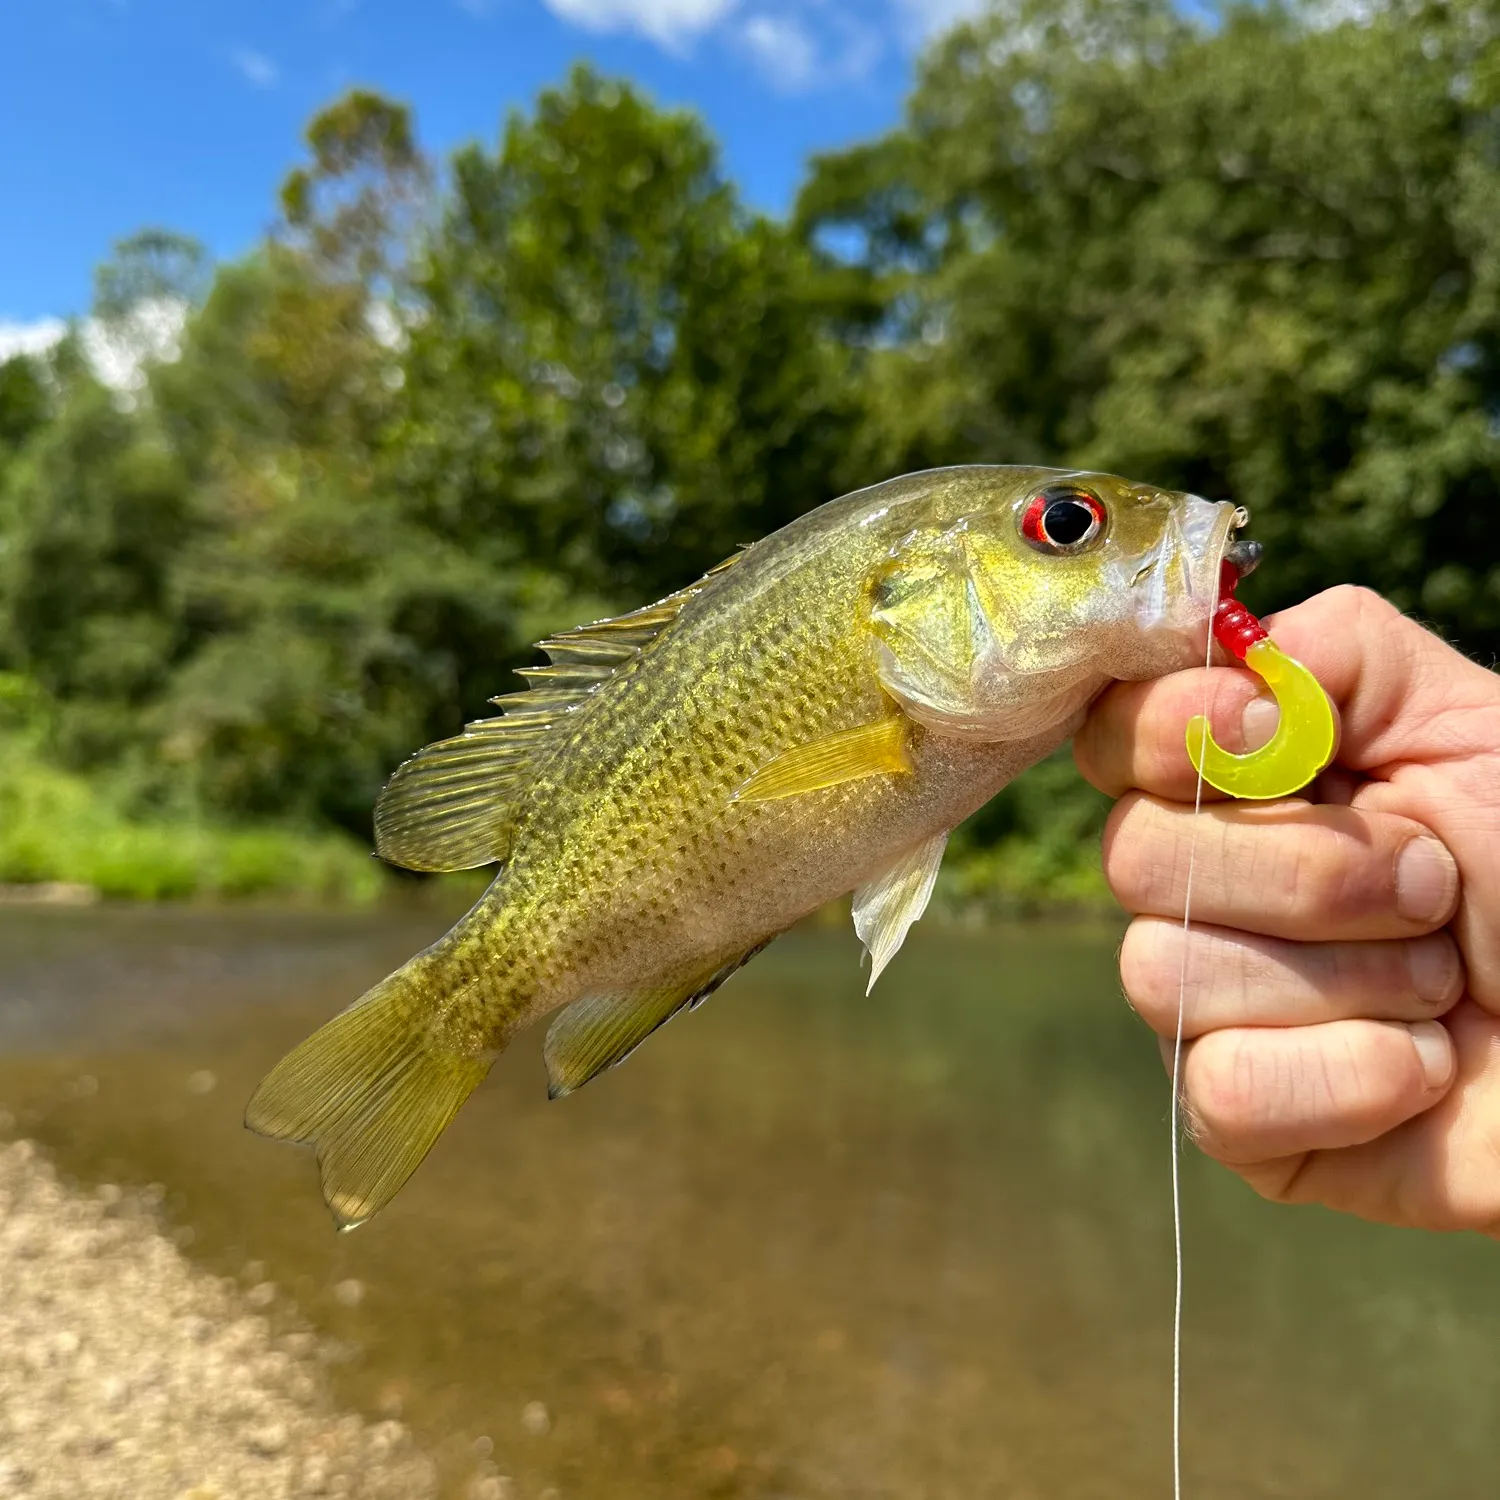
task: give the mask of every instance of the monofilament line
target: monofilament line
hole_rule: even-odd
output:
[[[1195,871],[1196,847],[1204,781],[1201,765],[1204,757],[1200,748],[1185,890],[1179,984],[1172,1067],[1170,1117],[1171,1187],[1174,1251],[1174,1298],[1172,1355],[1172,1432],[1173,1500],[1182,1500],[1181,1460],[1183,1263],[1182,1207],[1180,1173],[1181,1135],[1181,1074],[1192,893]],[[1213,636],[1211,616],[1206,647],[1202,713],[1206,736],[1209,705],[1209,681],[1207,673],[1212,664]]]

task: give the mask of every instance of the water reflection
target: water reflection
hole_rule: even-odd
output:
[[[628,1063],[563,1103],[545,1102],[538,1036],[520,1040],[395,1206],[353,1236],[332,1234],[305,1155],[245,1135],[238,1118],[252,1084],[283,1049],[441,928],[441,919],[98,912],[0,913],[0,1100],[76,1174],[165,1183],[170,1212],[211,1267],[274,1284],[276,1316],[305,1315],[343,1342],[342,1395],[376,1412],[402,1410],[460,1495],[476,1472],[512,1474],[517,1497],[754,1497],[758,1500],[970,1500],[988,1496],[1128,1500],[1167,1493],[1170,1271],[1164,1083],[1153,1046],[1119,1000],[1112,969],[1116,932],[1050,927],[985,935],[922,931],[867,1000],[852,938],[811,931],[786,937],[697,1014],[673,1023]],[[1493,1244],[1415,1236],[1261,1204],[1222,1172],[1188,1161],[1187,1481],[1208,1497],[1479,1496],[1495,1492],[1499,1252]]]

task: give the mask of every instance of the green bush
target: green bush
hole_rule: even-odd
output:
[[[281,895],[349,903],[372,901],[389,881],[382,867],[343,834],[280,827],[248,828],[179,815],[148,819],[130,815],[105,780],[89,780],[50,764],[43,747],[50,708],[36,686],[13,674],[0,674],[0,883],[66,882],[89,886],[106,896],[146,900]]]

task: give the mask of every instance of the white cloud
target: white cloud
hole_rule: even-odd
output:
[[[681,57],[695,41],[712,33],[752,60],[774,88],[787,93],[847,83],[865,77],[893,41],[916,42],[955,16],[982,8],[988,0],[542,0],[549,10],[563,22],[594,32],[632,32]],[[487,14],[498,0],[451,0],[477,16]],[[927,18],[914,26],[912,14],[920,12]]]
[[[1357,26],[1368,26],[1380,15],[1391,8],[1386,0],[1309,0],[1302,10],[1306,21],[1313,29],[1332,29],[1344,23],[1352,23]]]
[[[747,18],[739,29],[740,40],[774,86],[785,91],[795,91],[806,87],[813,77],[819,62],[818,48],[807,29],[794,16],[759,14]]]
[[[186,304],[176,298],[151,298],[138,303],[123,318],[106,323],[90,317],[81,326],[83,348],[100,382],[118,391],[137,391],[145,385],[144,365],[151,361],[173,361],[180,355],[180,341],[188,310]]]
[[[66,324],[58,318],[45,318],[28,323],[0,320],[0,363],[19,355],[35,355],[44,353],[55,345],[66,333]]]
[[[83,351],[97,378],[105,385],[124,394],[139,391],[145,384],[144,364],[153,360],[172,361],[180,354],[180,339],[186,318],[186,306],[175,299],[150,299],[139,304],[123,319],[107,324],[95,318],[86,318],[76,325]],[[43,318],[29,323],[0,320],[0,361],[19,354],[44,355],[68,333],[68,324],[57,318]]]
[[[689,42],[724,20],[734,8],[736,0],[545,0],[548,8],[562,20],[595,31],[635,31],[674,53],[682,51]]]
[[[280,69],[273,60],[261,52],[245,48],[240,48],[233,51],[230,59],[235,67],[252,86],[262,89],[274,89],[280,80]]]
[[[964,20],[971,19],[988,8],[988,0],[893,0],[900,20],[902,34],[907,40],[919,43],[927,40]]]

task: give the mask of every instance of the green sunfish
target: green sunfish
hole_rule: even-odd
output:
[[[515,1033],[555,1011],[543,1048],[553,1096],[568,1093],[624,1057],[677,1011],[700,1001],[778,934],[824,903],[852,890],[854,924],[878,977],[928,903],[950,829],[1072,734],[1088,704],[1111,680],[1148,678],[1203,661],[1222,557],[1243,514],[1234,507],[1101,474],[1015,466],[961,466],[895,478],[815,508],[658,604],[541,642],[551,664],[526,671],[530,689],[495,700],[503,711],[417,753],[394,773],[376,806],[377,849],[389,862],[428,872],[500,865],[489,890],[454,928],[292,1051],[263,1081],[247,1108],[251,1129],[317,1146],[324,1194],[341,1228],[367,1220],[397,1192]]]

